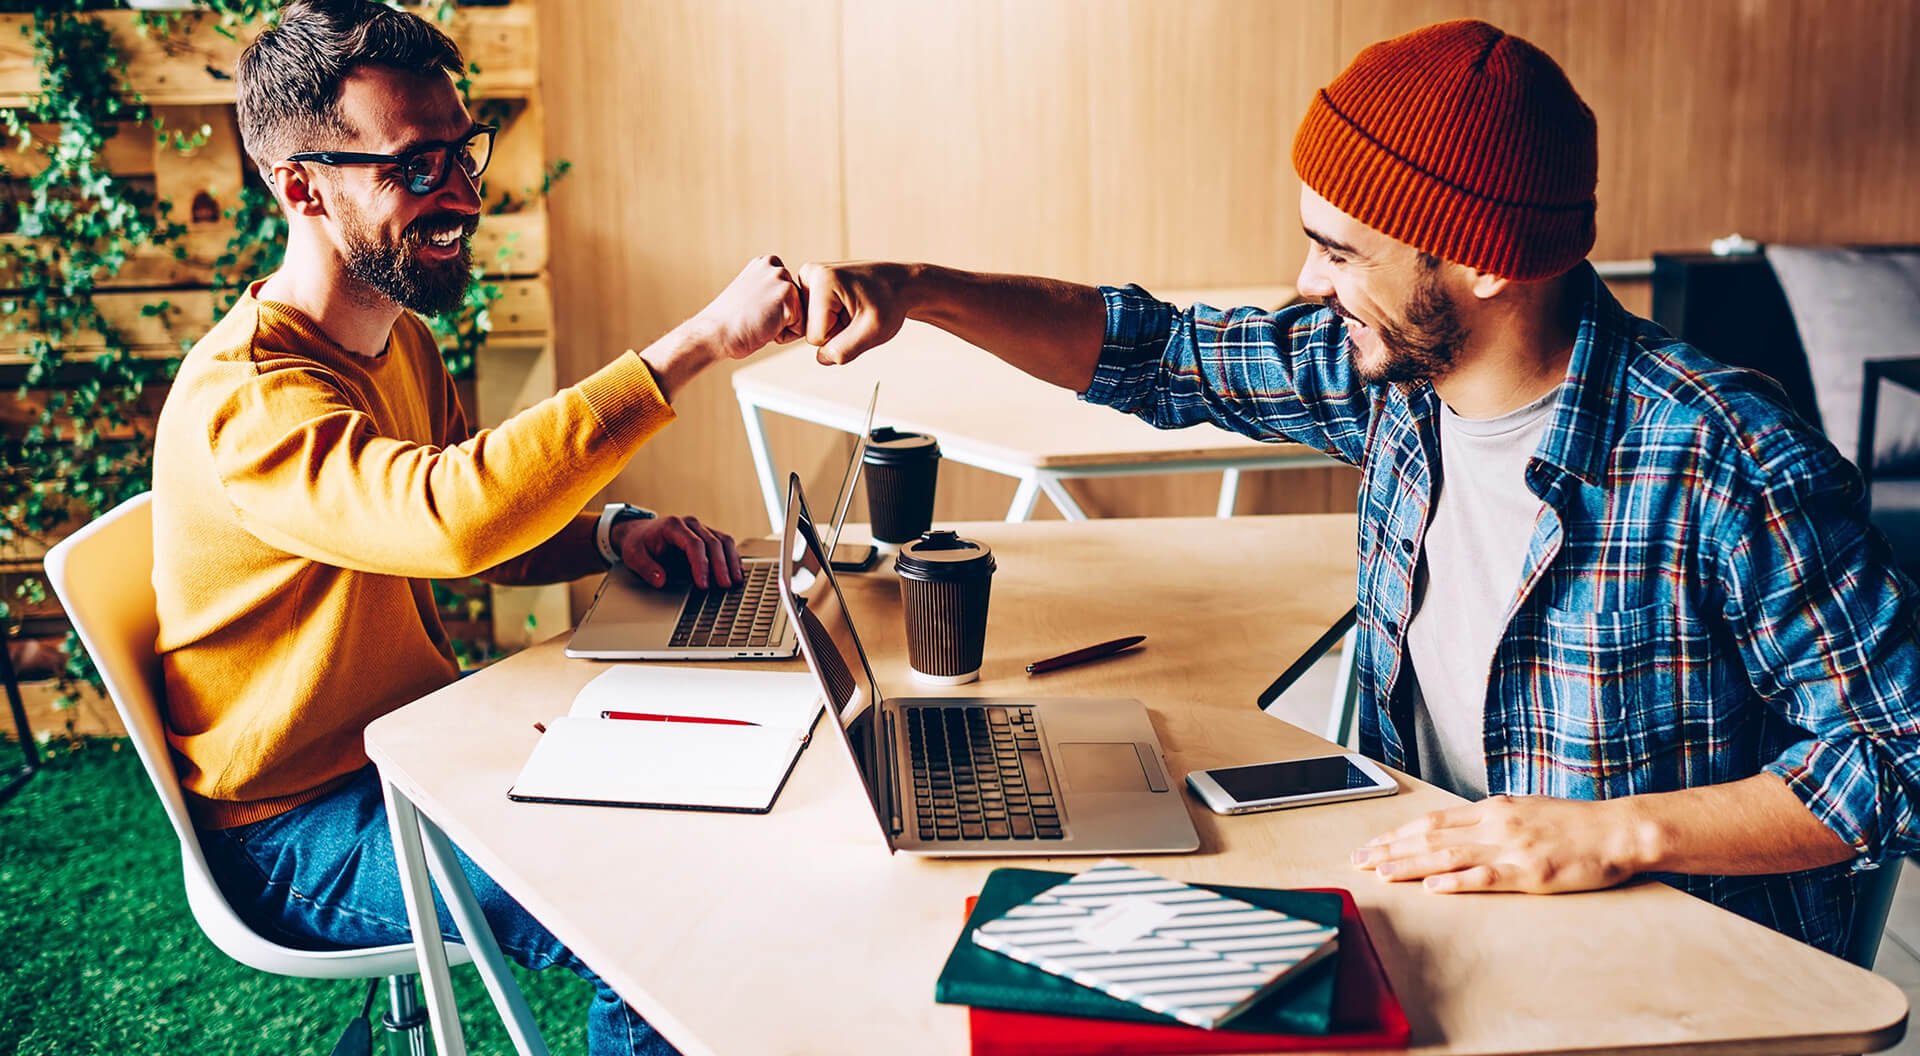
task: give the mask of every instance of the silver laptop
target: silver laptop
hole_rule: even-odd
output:
[[[564,651],[569,658],[616,660],[719,660],[791,658],[798,645],[779,600],[777,556],[742,556],[744,581],[729,589],[701,589],[686,583],[671,582],[656,590],[622,564],[610,569]],[[876,384],[843,477],[833,516],[831,535],[836,545],[850,508],[872,428],[879,388]]]
[[[789,483],[779,582],[788,620],[800,629],[802,652],[838,722],[831,723],[859,773],[889,847],[896,852],[937,856],[1016,856],[1190,852],[1200,842],[1145,708],[1138,700],[1011,697],[885,699],[881,694],[808,511],[797,475]]]

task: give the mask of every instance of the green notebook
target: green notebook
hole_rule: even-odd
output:
[[[973,944],[971,930],[1071,878],[1072,874],[1002,867],[991,873],[936,983],[935,998],[937,1002],[1006,1010],[1179,1025],[1179,1021]],[[1219,1030],[1223,1031],[1317,1035],[1330,1032],[1338,954],[1325,958]],[[1342,902],[1337,894],[1198,884],[1202,887],[1259,906],[1328,925],[1339,924]]]

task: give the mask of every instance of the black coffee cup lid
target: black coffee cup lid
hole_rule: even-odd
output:
[[[904,577],[921,580],[951,580],[989,575],[996,569],[996,563],[989,548],[984,544],[960,538],[952,530],[937,529],[924,532],[919,539],[905,544],[894,562],[897,573]]]
[[[924,434],[900,430],[892,427],[881,427],[871,430],[863,459],[869,463],[884,464],[921,460],[939,455],[938,441],[934,437]]]

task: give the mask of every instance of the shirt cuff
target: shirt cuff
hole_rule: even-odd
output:
[[[1887,856],[1886,828],[1858,809],[1863,804],[1868,815],[1881,809],[1878,782],[1854,755],[1864,747],[1850,749],[1832,741],[1808,740],[1794,744],[1762,770],[1780,777],[1817,819],[1856,852],[1851,871],[1877,868]]]
[[[1112,406],[1124,399],[1131,388],[1126,383],[1144,364],[1156,368],[1163,357],[1173,328],[1174,306],[1157,300],[1136,284],[1123,287],[1100,286],[1106,309],[1106,320],[1100,357],[1091,384],[1080,396],[1087,402]]]
[[[614,443],[629,448],[639,445],[676,419],[676,415],[661,391],[651,371],[635,352],[629,351],[577,384],[577,388],[598,421]]]

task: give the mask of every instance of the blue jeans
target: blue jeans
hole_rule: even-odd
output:
[[[241,917],[262,934],[296,947],[362,947],[412,943],[385,805],[376,771],[369,766],[342,789],[271,819],[230,829],[201,831],[201,842],[219,886]],[[455,852],[477,901],[503,952],[521,965],[537,971],[559,963],[593,985],[597,990],[586,1021],[591,1056],[677,1056],[677,1051],[586,966],[457,848]],[[441,930],[451,939],[459,933],[437,890],[434,897]]]

